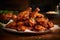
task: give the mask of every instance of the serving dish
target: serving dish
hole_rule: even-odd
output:
[[[18,31],[14,29],[6,28],[6,25],[10,23],[11,22],[13,22],[13,20],[11,20],[6,24],[0,23],[3,27],[2,28],[2,29],[10,32],[19,33],[45,33],[49,32],[53,30],[60,29],[60,27],[59,26],[55,24],[54,27],[51,28],[45,31],[32,31],[27,29],[24,31]]]

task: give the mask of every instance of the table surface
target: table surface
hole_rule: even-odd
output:
[[[5,31],[1,31],[0,35],[0,39],[3,40],[41,40],[39,39],[44,40],[60,40],[60,30],[56,30],[51,32],[40,34],[21,34],[13,33]]]
[[[40,34],[25,34],[21,33],[23,34],[20,33],[20,34],[8,32],[0,29],[0,40],[60,40],[60,30],[56,30],[51,32]],[[60,20],[59,17],[57,21],[57,18],[54,22],[58,24],[60,27]]]

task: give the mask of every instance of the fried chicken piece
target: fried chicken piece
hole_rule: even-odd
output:
[[[25,25],[28,26],[29,26],[33,27],[36,23],[36,22],[34,18],[30,18],[30,19],[25,21]]]
[[[36,18],[36,20],[38,23],[46,21],[43,19],[45,18]]]
[[[22,21],[18,22],[17,23],[18,26],[23,26],[24,24],[24,22]]]
[[[40,25],[36,25],[35,28],[36,31],[45,31],[46,29],[46,28]]]
[[[48,23],[49,28],[54,27],[54,25],[50,20]]]
[[[36,21],[41,25],[47,28],[48,26],[48,24],[47,24],[49,20],[46,18],[36,18]]]
[[[12,19],[15,21],[17,21],[17,15],[13,14],[15,15],[12,15]]]
[[[39,13],[37,13],[41,10],[38,8],[36,8],[35,11],[33,11],[30,15],[31,18],[42,17],[44,17],[44,15]]]
[[[29,20],[25,20],[24,22],[26,26],[29,26]]]
[[[8,20],[12,18],[12,13],[8,13],[6,14],[5,14],[3,19],[6,20]]]
[[[20,31],[21,31],[21,26],[17,26],[17,30]]]
[[[24,20],[29,19],[29,15],[32,9],[33,8],[28,7],[30,8],[28,8],[24,11],[19,13],[18,16],[18,20]]]
[[[16,22],[12,22],[8,24],[7,23],[6,28],[8,28],[16,29]]]
[[[12,27],[16,26],[16,22],[12,22],[6,25],[14,26]]]
[[[25,31],[26,30],[26,26],[18,26],[17,29],[19,31]]]
[[[26,28],[29,30],[33,30],[33,27],[27,26]]]
[[[47,23],[49,20],[45,18],[36,18],[36,21],[39,23]]]
[[[39,8],[36,8],[35,11],[33,11],[30,15],[31,18],[36,18],[36,16],[40,10]]]
[[[41,25],[48,29],[48,27],[49,27],[47,23],[45,24],[43,24]]]
[[[45,16],[43,14],[39,13],[35,14],[37,15],[37,18],[43,18]]]
[[[32,19],[29,19],[29,24],[32,28],[36,23],[36,22],[34,18],[30,18]]]
[[[11,27],[11,23],[10,22],[7,26],[6,24],[6,28],[10,28]]]

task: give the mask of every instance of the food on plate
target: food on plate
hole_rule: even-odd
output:
[[[18,26],[17,29],[19,31],[25,31],[26,30],[26,26]]]
[[[29,15],[31,12],[32,8],[28,7],[30,8],[28,8],[24,11],[19,13],[18,16],[18,20],[24,20],[29,19]]]
[[[12,15],[12,13],[8,13],[6,14],[2,14],[2,18],[3,20],[7,20],[11,19]]]
[[[39,24],[45,27],[48,27],[48,25],[47,25],[49,20],[46,18],[37,18],[36,20],[38,23]]]
[[[34,18],[30,18],[32,19],[29,19],[29,25],[33,27],[36,23],[35,19]]]
[[[36,25],[35,28],[36,31],[41,31],[46,30],[46,28],[40,25]]]
[[[21,21],[16,24],[19,26],[23,26],[25,24],[23,23],[25,22]]]
[[[6,24],[6,28],[9,28],[16,29],[16,22],[12,22],[7,25]]]
[[[40,17],[44,17],[44,15],[37,12],[41,11],[39,10],[41,9],[37,8],[31,13],[30,12],[30,17],[33,18]]]
[[[13,14],[15,15],[12,15],[12,19],[15,21],[17,21],[17,15]]]
[[[52,22],[48,22],[48,25],[50,28],[55,26],[54,25]]]
[[[28,7],[25,11],[21,12],[17,15],[13,15],[12,18],[14,21],[6,25],[6,28],[10,28],[15,29],[19,31],[25,31],[27,29],[33,31],[45,31],[51,28],[52,27],[54,27],[54,25],[51,21],[50,22],[48,18],[45,18],[43,14],[39,13],[40,9],[38,8],[37,8],[32,12],[31,10],[33,9],[29,7],[29,9]],[[15,22],[15,20],[16,20],[16,21]]]

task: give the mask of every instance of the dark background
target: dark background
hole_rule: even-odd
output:
[[[21,11],[25,10],[28,6],[30,6],[34,9],[33,10],[37,7],[39,7],[41,10],[41,12],[45,12],[51,10],[55,10],[56,6],[59,2],[59,0],[0,0],[0,9],[3,10],[7,10],[5,9],[10,10],[17,10]]]
[[[41,12],[47,12],[45,11],[55,10],[57,4],[58,5],[59,4],[59,0],[34,0],[36,1],[32,0],[31,0],[30,4],[32,5],[29,5],[35,9],[37,7],[39,7],[41,10]]]

